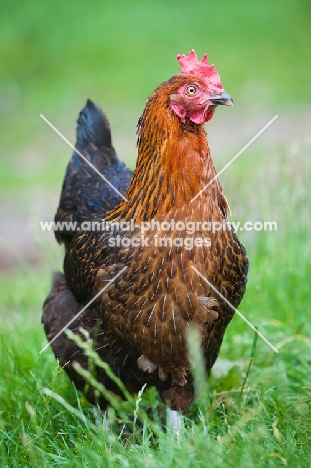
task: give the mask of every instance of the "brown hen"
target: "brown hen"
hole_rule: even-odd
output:
[[[225,330],[233,315],[233,310],[220,296],[224,296],[236,308],[245,292],[248,263],[244,248],[227,222],[228,205],[218,180],[210,154],[204,123],[211,119],[218,104],[232,104],[232,99],[224,91],[218,75],[213,66],[208,66],[206,55],[200,63],[193,50],[186,56],[177,56],[183,71],[158,87],[149,98],[138,123],[138,153],[136,169],[126,195],[128,202],[123,201],[103,217],[97,216],[96,221],[105,223],[106,230],[78,233],[71,243],[64,262],[65,275],[58,274],[55,278],[52,290],[45,303],[43,320],[48,339],[52,339],[92,298],[102,290],[98,297],[69,328],[76,329],[81,326],[90,331],[101,358],[109,364],[131,392],[138,392],[144,383],[156,386],[162,398],[172,410],[186,412],[195,395],[191,373],[192,366],[187,346],[186,331],[193,323],[199,331],[207,373],[212,368],[218,355]],[[81,351],[62,333],[52,344],[55,354],[79,389],[83,389],[84,383],[72,366],[74,359],[87,368],[87,360]],[[104,373],[98,369],[97,378],[109,389],[118,393],[117,389]],[[122,223],[132,223],[132,230],[122,229]],[[86,396],[92,401],[96,401],[91,388]],[[192,267],[198,270],[208,281],[203,280]],[[107,402],[101,398],[101,407],[105,409]],[[218,295],[208,282],[220,291]],[[125,271],[115,279],[124,266]],[[113,279],[112,285],[104,288]]]

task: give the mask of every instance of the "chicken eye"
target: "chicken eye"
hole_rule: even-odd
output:
[[[197,90],[197,88],[195,86],[191,85],[186,88],[186,93],[190,96],[192,96],[196,94]]]

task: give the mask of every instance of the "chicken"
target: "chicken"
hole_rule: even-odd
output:
[[[90,232],[79,231],[70,243],[64,262],[64,274],[59,273],[55,276],[52,289],[44,305],[43,321],[48,340],[53,340],[62,329],[84,307],[83,313],[68,327],[72,330],[86,329],[94,340],[94,346],[103,360],[108,363],[130,392],[138,392],[144,383],[157,387],[161,397],[171,410],[185,413],[196,395],[191,374],[192,365],[186,339],[187,330],[193,325],[197,330],[204,355],[207,374],[211,370],[219,353],[225,330],[235,313],[227,301],[235,308],[239,305],[246,287],[248,260],[244,248],[227,222],[228,204],[216,175],[209,149],[204,124],[212,118],[217,104],[232,105],[232,99],[224,90],[214,66],[209,66],[206,54],[200,62],[193,50],[187,56],[178,56],[182,71],[161,85],[152,93],[138,122],[137,133],[138,154],[136,168],[125,196],[128,201],[123,200],[111,211],[94,216],[103,229]],[[88,364],[83,352],[62,333],[51,343],[54,353],[78,388],[83,390],[84,382],[74,369],[73,362],[77,361],[86,369]],[[110,390],[119,393],[118,389],[101,370],[97,368],[97,379]],[[89,388],[86,396],[91,402],[95,401],[94,391]],[[107,401],[103,397],[99,402],[104,410],[107,405]]]
[[[75,227],[70,228],[70,224],[63,224],[62,228],[55,231],[56,240],[60,243],[64,243],[67,250],[76,231],[80,229],[82,223],[91,219],[92,215],[99,213],[103,216],[118,204],[127,190],[133,173],[118,157],[112,144],[110,126],[106,116],[101,109],[88,99],[86,104],[80,113],[78,120],[76,149],[83,155],[85,160],[75,151],[67,167],[58,209],[55,218],[55,223],[76,223]],[[109,186],[99,174],[95,172],[94,168],[102,174],[114,187]]]

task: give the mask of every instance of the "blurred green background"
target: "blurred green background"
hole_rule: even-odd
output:
[[[176,53],[186,53],[194,47],[200,57],[206,51],[211,63],[215,63],[226,89],[234,98],[236,106],[231,115],[245,123],[249,120],[249,114],[259,112],[291,112],[294,107],[311,105],[311,66],[310,55],[311,33],[311,4],[309,0],[212,1],[161,0],[156,2],[135,0],[128,2],[117,0],[113,2],[95,0],[88,4],[83,1],[50,2],[31,0],[21,2],[2,0],[0,8],[0,48],[1,60],[0,81],[1,155],[0,178],[1,187],[23,190],[28,186],[59,183],[70,152],[38,116],[42,113],[74,142],[75,120],[87,97],[93,98],[103,106],[111,120],[115,143],[124,158],[133,162],[135,155],[135,124],[148,96],[157,85],[179,71]]]

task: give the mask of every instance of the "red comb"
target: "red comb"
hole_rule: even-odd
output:
[[[222,88],[219,75],[215,69],[214,65],[208,65],[208,58],[206,54],[204,54],[202,60],[199,62],[195,51],[191,50],[188,54],[188,56],[178,54],[177,58],[181,67],[182,72],[185,73],[196,75],[200,77],[205,80],[208,84],[212,84],[218,88]]]

